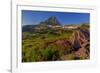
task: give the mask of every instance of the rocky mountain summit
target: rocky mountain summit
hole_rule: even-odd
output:
[[[49,25],[54,26],[60,26],[61,25],[57,18],[54,16],[49,17],[47,20],[40,22],[39,26],[40,25],[47,26],[51,26]]]

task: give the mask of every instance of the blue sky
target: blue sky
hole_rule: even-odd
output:
[[[75,24],[86,23],[90,23],[90,14],[88,13],[82,13],[68,12],[55,12],[41,11],[36,11],[26,10],[22,10],[22,25],[34,25],[38,24],[42,21],[44,21],[50,17],[53,16],[55,16],[61,24]]]

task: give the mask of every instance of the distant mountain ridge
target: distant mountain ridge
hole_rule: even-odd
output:
[[[43,21],[36,25],[25,25],[22,27],[22,31],[30,31],[35,28],[47,27],[52,26],[61,26],[60,22],[58,20],[55,16],[52,16],[47,19],[48,20]]]
[[[78,27],[80,25],[62,25],[59,21],[55,16],[52,16],[47,19],[43,21],[42,21],[38,24],[30,25],[26,25],[22,26],[22,30],[23,32],[27,32],[28,30],[28,32],[39,29],[46,29],[51,28],[55,29],[60,27],[61,28],[67,28],[65,29],[70,28],[70,29],[74,28],[74,29]],[[88,24],[87,22],[86,26]]]

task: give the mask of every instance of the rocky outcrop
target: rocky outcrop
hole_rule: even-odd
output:
[[[72,46],[74,48],[72,48],[74,52],[75,57],[78,57],[82,59],[86,59],[89,58],[90,48],[90,42],[89,44],[90,37],[89,30],[84,29],[86,30],[82,29],[76,29],[74,33],[73,33]]]
[[[45,22],[46,23],[49,25],[54,26],[61,25],[57,18],[54,16],[52,16],[48,18]]]
[[[52,16],[47,19],[47,20],[40,22],[39,26],[44,26],[42,27],[47,26],[60,26],[61,25],[57,18],[54,16]]]

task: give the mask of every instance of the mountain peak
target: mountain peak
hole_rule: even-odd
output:
[[[52,16],[48,18],[50,19],[48,20],[56,20],[58,19],[54,16]]]
[[[42,22],[40,22],[40,25],[44,26],[48,26],[49,25],[54,26],[61,25],[58,20],[55,16],[52,16],[50,17],[46,20]]]
[[[45,22],[49,23],[48,24],[53,26],[60,25],[60,24],[58,20],[55,16],[52,16],[48,18]]]

